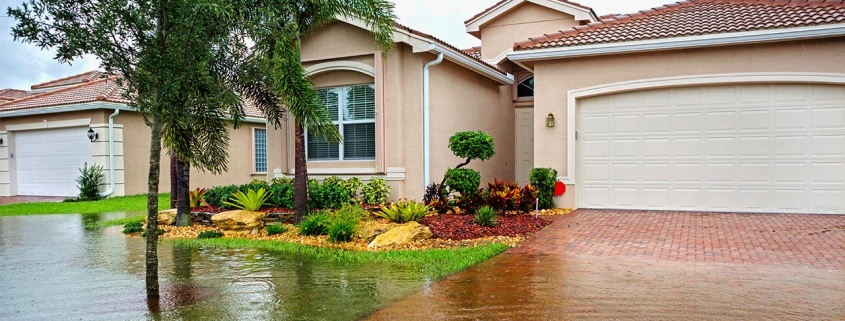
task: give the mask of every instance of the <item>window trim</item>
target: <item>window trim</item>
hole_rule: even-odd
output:
[[[338,120],[331,122],[337,126],[341,136],[344,136],[344,125],[367,124],[373,123],[374,127],[374,156],[371,158],[361,158],[345,159],[345,144],[338,144],[338,159],[311,159],[308,154],[309,148],[308,130],[304,129],[305,154],[306,162],[363,162],[376,161],[378,158],[378,124],[379,108],[377,87],[375,83],[361,83],[357,84],[350,84],[339,86],[324,87],[314,88],[315,91],[323,89],[338,89],[339,93],[338,104]],[[364,85],[372,86],[374,91],[374,116],[372,119],[352,120],[343,120],[343,110],[345,102],[344,98],[346,94],[344,88],[359,86],[366,86]]]
[[[269,170],[269,146],[268,133],[266,127],[251,127],[252,142],[251,147],[251,174],[267,174]],[[256,140],[256,130],[263,130],[265,134],[265,144],[264,148],[265,158],[265,167],[266,171],[262,172],[257,171],[257,167]]]

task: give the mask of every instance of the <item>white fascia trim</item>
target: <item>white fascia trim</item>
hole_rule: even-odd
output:
[[[572,90],[568,91],[567,98],[567,175],[557,178],[565,184],[576,184],[576,168],[577,162],[575,133],[576,129],[576,109],[579,100],[592,97],[641,90],[703,85],[707,86],[733,84],[783,83],[785,84],[794,83],[845,85],[845,74],[825,73],[768,72],[770,73],[743,73],[723,74],[693,75],[674,77],[647,79],[606,84]]]
[[[671,38],[590,45],[532,50],[515,52],[507,56],[512,61],[521,61],[542,60],[590,56],[679,49],[745,44],[798,40],[839,36],[845,35],[845,23],[836,25],[829,25],[741,32]]]
[[[113,109],[131,111],[127,104],[109,102],[105,102],[97,101],[99,102],[94,102],[48,107],[33,108],[27,109],[4,111],[0,112],[0,118],[48,114],[97,109]]]
[[[257,123],[266,124],[266,120],[265,118],[253,117],[248,116],[244,118],[244,121],[250,123]]]
[[[430,39],[416,35],[401,29],[397,28],[394,31],[394,42],[400,43],[406,43],[413,47],[413,52],[416,53],[427,51],[435,54],[439,53],[443,53],[447,60],[448,60],[477,72],[500,83],[509,85],[513,84],[513,76],[509,74],[503,74],[500,71],[474,59],[470,58],[463,53],[459,53],[454,49],[448,48]],[[367,30],[367,23],[360,19],[349,17],[339,17],[338,20],[358,27]]]
[[[443,53],[446,59],[452,62],[474,71],[481,73],[483,75],[504,85],[511,85],[515,82],[513,74],[503,73],[488,66],[476,60],[436,43],[431,43],[429,46],[430,51],[435,54],[439,53]]]
[[[599,20],[597,16],[592,11],[563,2],[547,0],[513,0],[502,3],[489,11],[485,14],[465,23],[467,33],[479,32],[481,25],[493,20],[502,14],[511,10],[526,1],[568,14],[573,15],[576,21],[586,21],[595,22]]]
[[[495,65],[497,65],[507,58],[509,54],[513,53],[513,49],[508,49],[497,56],[493,58],[488,60],[483,60],[486,62]]]

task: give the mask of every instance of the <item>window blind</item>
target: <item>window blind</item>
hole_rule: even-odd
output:
[[[368,160],[375,159],[375,118],[376,110],[374,85],[370,84],[317,89],[317,97],[320,103],[325,106],[332,120],[337,126],[344,139],[344,144],[340,145],[327,142],[324,138],[312,134],[306,130],[307,134],[306,140],[307,144],[306,152],[307,160]]]

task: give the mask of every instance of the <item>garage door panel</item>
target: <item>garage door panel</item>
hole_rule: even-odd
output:
[[[578,157],[578,205],[582,207],[816,213],[845,213],[845,86],[776,85],[724,86],[653,90],[591,98],[578,105],[577,123],[579,134],[576,149]]]
[[[79,174],[79,168],[83,167],[85,163],[90,161],[91,149],[91,144],[84,136],[88,128],[84,127],[15,132],[15,160],[17,183],[17,194],[22,195],[53,196],[72,196],[78,193],[75,180]]]

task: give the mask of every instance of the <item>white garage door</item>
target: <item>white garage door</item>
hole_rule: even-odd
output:
[[[17,180],[17,191],[19,195],[53,196],[73,196],[78,194],[75,180],[79,175],[79,168],[91,160],[91,144],[86,137],[87,127],[67,128],[16,132],[14,145]]]
[[[578,111],[578,201],[581,208],[600,208],[814,213],[845,213],[845,86],[811,85],[744,85],[740,86],[716,86],[651,90],[589,98],[579,102]]]

